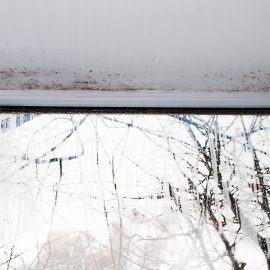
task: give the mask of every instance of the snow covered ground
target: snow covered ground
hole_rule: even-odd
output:
[[[51,269],[55,270],[138,269],[201,269],[225,269],[266,270],[269,244],[269,180],[270,118],[266,116],[206,116],[184,115],[96,115],[49,114],[37,116],[19,127],[12,127],[0,135],[0,269]],[[17,116],[4,114],[2,118]]]

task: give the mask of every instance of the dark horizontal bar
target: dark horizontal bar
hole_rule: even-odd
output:
[[[32,106],[0,106],[0,113],[21,113],[54,114],[52,113],[60,114],[65,113],[80,114],[195,114],[208,115],[208,114],[225,115],[270,115],[270,108],[180,108],[165,108],[159,107],[155,108],[139,107],[112,107],[108,108],[92,107],[62,107],[38,106],[40,107]]]
[[[148,108],[155,111],[159,108],[182,109],[197,109],[201,110],[210,108],[215,109],[237,109],[266,109],[270,108],[270,92],[258,92],[226,91],[222,92],[216,91],[212,92],[206,91],[194,92],[196,91],[173,91],[151,90],[146,91],[142,90],[126,91],[97,91],[75,90],[2,90],[0,93],[0,106],[7,107],[19,106],[26,107],[52,107],[75,108],[74,110],[78,110],[78,108],[89,108],[95,110],[107,108],[109,110],[119,108],[119,111],[123,111],[123,108],[131,108],[132,111],[135,108]]]

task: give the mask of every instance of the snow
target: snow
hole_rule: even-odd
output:
[[[248,185],[257,181],[251,148],[245,147],[246,142],[242,126],[244,122],[247,132],[251,131],[250,144],[256,149],[263,172],[267,171],[269,160],[269,134],[270,122],[268,116],[148,115],[41,114],[18,127],[13,126],[0,134],[0,240],[0,269],[69,269],[153,269],[212,269],[233,269],[223,238],[236,245],[232,251],[238,263],[246,262],[245,270],[267,269],[265,256],[258,242],[258,235],[269,239],[269,213],[261,207],[262,194],[260,190],[254,192]],[[203,207],[203,198],[213,199],[210,207]],[[217,184],[219,171],[222,176],[223,193]],[[217,140],[222,134],[221,151],[217,150]],[[16,115],[5,114],[0,117],[16,118]],[[269,187],[269,177],[265,176],[265,187]],[[236,205],[240,210],[240,215],[234,213]],[[211,219],[211,210],[219,225]],[[201,153],[199,145],[208,147]],[[224,221],[222,215],[226,218],[226,224],[222,225]]]

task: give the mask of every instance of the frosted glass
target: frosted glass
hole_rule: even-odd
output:
[[[269,248],[270,196],[270,119],[268,115],[187,115],[45,114],[0,114],[0,269],[36,270],[51,269],[55,270],[152,269],[158,270],[179,269],[265,270],[270,268]]]

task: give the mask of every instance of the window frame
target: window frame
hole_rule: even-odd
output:
[[[179,111],[183,112],[187,111],[197,111],[201,112],[214,110],[215,113],[229,110],[253,113],[257,111],[270,111],[270,92],[244,92],[240,91],[234,92],[215,92],[203,91],[199,92],[189,91],[173,91],[151,90],[146,91],[142,90],[126,91],[97,91],[75,90],[2,90],[0,93],[0,109],[5,111],[8,110],[33,111],[29,108],[35,108],[42,111],[48,109],[56,111],[60,111],[68,109],[74,111],[109,111],[109,112],[142,110],[145,111]]]

